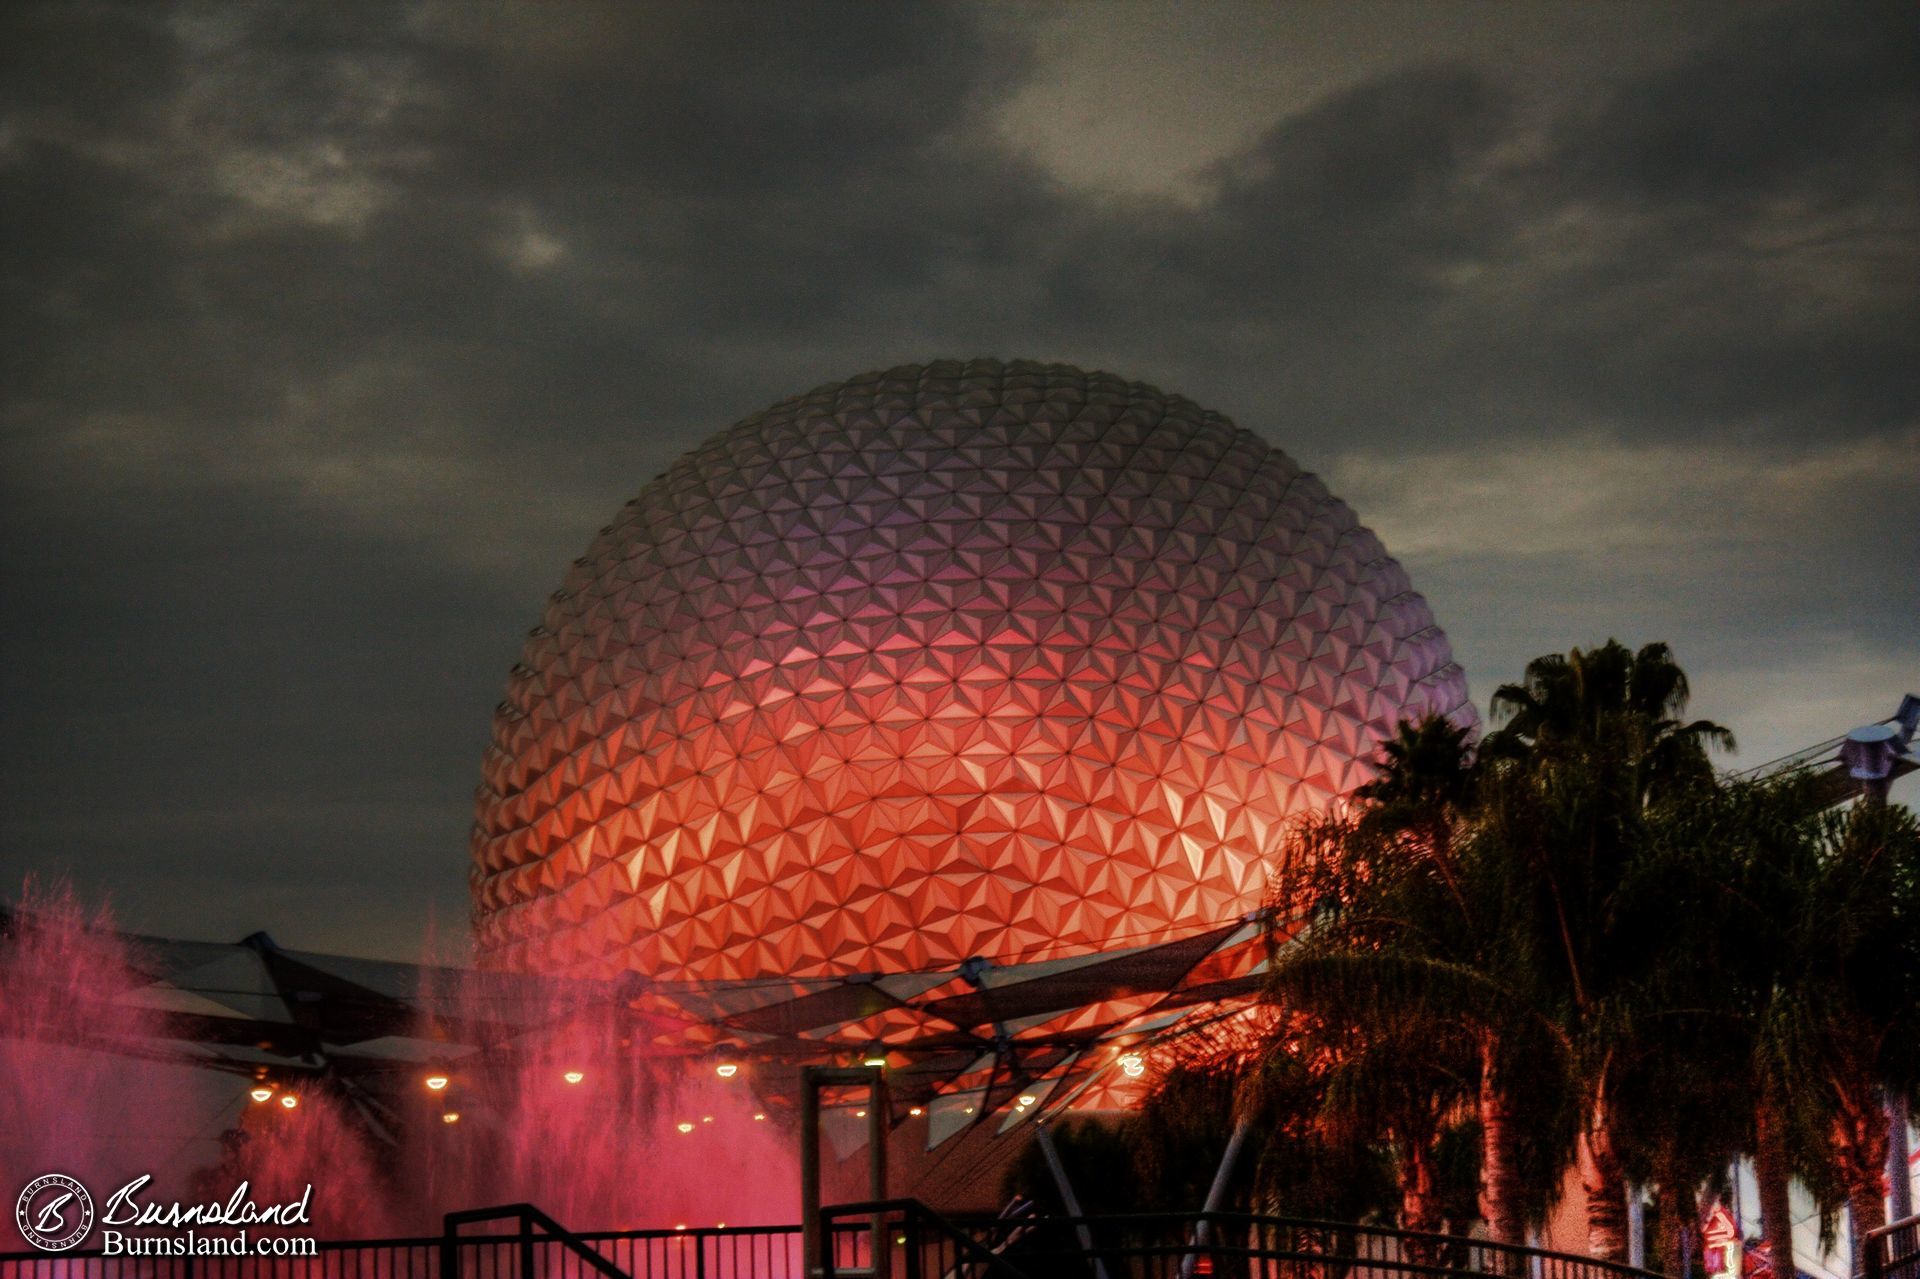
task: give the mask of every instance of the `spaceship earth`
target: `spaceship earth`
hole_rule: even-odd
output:
[[[1434,713],[1470,720],[1464,677],[1422,597],[1354,513],[1278,449],[1191,401],[1110,375],[1060,365],[982,360],[890,368],[788,398],[712,437],[642,489],[575,564],[526,643],[494,721],[472,833],[474,926],[484,956],[503,967],[604,976],[632,969],[660,979],[727,980],[941,969],[976,955],[1004,962],[1067,958],[1174,939],[1230,920],[1259,904],[1267,862],[1290,819],[1364,782],[1378,743],[1400,719]]]

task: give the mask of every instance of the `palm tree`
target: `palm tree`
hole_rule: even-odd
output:
[[[1649,812],[1643,844],[1614,907],[1616,944],[1630,943],[1641,962],[1623,967],[1615,1006],[1632,1010],[1632,1022],[1616,1030],[1616,1132],[1629,1178],[1654,1189],[1657,1266],[1670,1275],[1682,1274],[1682,1257],[1698,1253],[1702,1186],[1720,1187],[1734,1158],[1753,1149],[1744,1032],[1750,1002],[1738,973],[1753,940],[1728,914],[1722,791],[1706,786],[1682,802],[1665,803]]]
[[[1837,811],[1817,812],[1798,778],[1778,783],[1744,788],[1733,796],[1740,835],[1728,873],[1745,932],[1769,937],[1770,944],[1749,956],[1746,977],[1753,1003],[1752,1074],[1758,1137],[1755,1150],[1766,1192],[1785,1221],[1787,1173],[1799,1170],[1819,1197],[1823,1184],[1845,1195],[1856,1233],[1884,1224],[1883,1176],[1888,1132],[1881,1100],[1886,1089],[1909,1096],[1920,1083],[1920,832],[1909,809],[1865,802]],[[1790,1237],[1769,1227],[1777,1248],[1790,1247]]]
[[[1439,1036],[1466,1028],[1474,1035],[1471,1101],[1480,1132],[1481,1213],[1495,1238],[1517,1242],[1528,1220],[1539,1220],[1567,1162],[1578,1162],[1588,1194],[1589,1250],[1616,1260],[1625,1256],[1625,1187],[1628,1168],[1690,1194],[1709,1153],[1725,1147],[1725,1129],[1675,1124],[1674,1135],[1629,1148],[1623,1138],[1646,1130],[1646,1118],[1679,1094],[1646,1086],[1677,1067],[1676,1046],[1717,1043],[1664,1005],[1673,976],[1661,966],[1681,934],[1671,913],[1626,907],[1649,899],[1640,885],[1657,865],[1649,822],[1714,781],[1706,751],[1733,741],[1717,723],[1684,720],[1688,682],[1664,644],[1633,651],[1611,640],[1596,649],[1540,658],[1493,699],[1493,713],[1506,721],[1474,758],[1465,733],[1440,721],[1404,725],[1382,749],[1380,776],[1356,793],[1354,810],[1297,828],[1273,883],[1279,918],[1310,917],[1302,939],[1276,958],[1271,995],[1283,1005],[1359,1027],[1413,1026]]]
[[[1478,808],[1479,772],[1469,729],[1436,716],[1402,723],[1381,749],[1378,778],[1356,790],[1364,824],[1390,833],[1398,851],[1428,866],[1445,882],[1457,914],[1448,960],[1480,975],[1468,999],[1477,1040],[1473,1103],[1479,1130],[1479,1210],[1492,1238],[1502,1243],[1523,1244],[1530,1214],[1522,1171],[1520,1113],[1530,1111],[1539,1119],[1539,1097],[1524,1105],[1517,1094],[1521,1080],[1529,1077],[1526,1059],[1541,1060],[1538,1028],[1514,1013],[1517,990],[1511,963],[1501,962],[1497,924],[1504,916],[1501,903],[1511,897],[1500,882],[1504,868],[1479,859],[1471,869],[1476,883],[1464,884],[1458,857],[1461,841]],[[1454,1000],[1451,1015],[1464,1012],[1460,1000]],[[1477,906],[1467,895],[1472,888],[1482,900]],[[1446,929],[1428,932],[1428,940],[1437,940]],[[1493,989],[1504,989],[1504,997],[1492,998]],[[1516,1051],[1531,1040],[1532,1052]],[[1441,975],[1428,972],[1429,984]],[[1459,971],[1448,984],[1458,986]]]
[[[1814,1090],[1789,1085],[1788,1034],[1790,993],[1783,983],[1801,927],[1814,861],[1809,840],[1819,804],[1809,777],[1793,776],[1703,790],[1667,810],[1659,834],[1674,855],[1667,862],[1678,874],[1670,895],[1697,904],[1691,934],[1694,982],[1683,1002],[1707,1010],[1722,1029],[1715,1042],[1724,1055],[1715,1065],[1720,1078],[1733,1083],[1740,1096],[1725,1112],[1744,1116],[1738,1145],[1753,1158],[1764,1232],[1783,1268],[1791,1259],[1791,1179],[1797,1170],[1812,1185],[1832,1185],[1819,1148],[1825,1119]]]
[[[1706,751],[1734,746],[1731,733],[1716,723],[1681,718],[1691,693],[1685,676],[1665,644],[1649,644],[1635,652],[1612,640],[1596,648],[1542,657],[1528,664],[1522,682],[1497,689],[1490,709],[1505,724],[1483,746],[1493,764],[1494,784],[1483,787],[1486,837],[1530,870],[1539,911],[1522,925],[1542,929],[1530,950],[1571,1050],[1582,1115],[1576,1150],[1587,1207],[1589,1252],[1615,1261],[1626,1256],[1626,1166],[1617,1113],[1638,1010],[1631,1003],[1650,937],[1621,935],[1616,908],[1640,864],[1649,809],[1713,782]]]
[[[1329,1132],[1342,1142],[1363,1146],[1370,1137],[1383,1139],[1392,1157],[1399,1190],[1398,1221],[1403,1230],[1439,1234],[1445,1226],[1441,1158],[1442,1137],[1463,1118],[1473,1098],[1473,1041],[1463,1027],[1407,1022],[1359,1027],[1344,1021],[1314,1023],[1311,1038],[1324,1047],[1322,1112]],[[1430,1260],[1414,1245],[1415,1260]]]
[[[1353,809],[1298,826],[1273,881],[1279,918],[1307,922],[1299,940],[1277,952],[1270,994],[1329,1044],[1322,1119],[1388,1135],[1399,1157],[1403,1222],[1430,1219],[1433,1140],[1468,1097],[1478,1123],[1482,1215],[1497,1238],[1510,1239],[1541,1212],[1569,1159],[1578,1165],[1588,1201],[1589,1252],[1624,1256],[1626,1177],[1657,1187],[1663,1265],[1677,1271],[1681,1241],[1698,1220],[1698,1195],[1741,1152],[1754,1156],[1767,1226],[1783,1266],[1790,1264],[1789,1178],[1798,1173],[1829,1213],[1846,1204],[1861,1231],[1882,1220],[1883,1096],[1920,1090],[1920,837],[1908,812],[1865,804],[1824,816],[1800,779],[1725,786],[1714,779],[1707,752],[1734,744],[1721,725],[1685,718],[1688,682],[1663,644],[1632,650],[1613,642],[1531,662],[1523,680],[1496,693],[1492,710],[1506,721],[1473,759],[1466,735],[1440,721],[1404,725],[1382,749],[1380,777],[1356,793]],[[1421,1063],[1402,1055],[1425,1035],[1441,1049]]]
[[[1666,643],[1650,643],[1634,652],[1611,638],[1598,648],[1543,656],[1530,661],[1520,683],[1502,685],[1491,698],[1491,713],[1505,725],[1487,739],[1486,749],[1497,756],[1547,758],[1592,763],[1596,752],[1605,752],[1610,762],[1623,767],[1641,805],[1712,780],[1707,749],[1735,750],[1733,733],[1710,720],[1682,721],[1691,694],[1690,684]]]
[[[1466,909],[1455,861],[1456,835],[1475,807],[1477,778],[1470,728],[1432,714],[1415,721],[1403,721],[1380,749],[1376,778],[1353,791],[1360,821],[1408,856],[1427,863],[1444,882],[1462,910]]]
[[[1766,1234],[1783,1274],[1792,1257],[1790,1182],[1798,1174],[1831,1222],[1845,1205],[1862,1231],[1881,1221],[1886,1126],[1879,1106],[1884,1089],[1910,1094],[1920,1066],[1920,841],[1911,812],[1866,803],[1828,812],[1818,777],[1790,776],[1705,788],[1650,814],[1646,857],[1615,913],[1648,929],[1686,935],[1683,947],[1652,948],[1635,1000],[1642,1017],[1639,1051],[1654,1060],[1635,1062],[1639,1091],[1623,1129],[1628,1149],[1679,1202],[1677,1215],[1692,1220],[1691,1191],[1737,1152],[1752,1156]],[[1691,918],[1675,919],[1672,902],[1687,902]]]
[[[1244,1122],[1256,1142],[1237,1164],[1229,1188],[1227,1204],[1243,1209],[1324,1220],[1359,1221],[1375,1215],[1390,1202],[1392,1185],[1386,1159],[1373,1144],[1346,1140],[1328,1124],[1323,1108],[1325,1053],[1288,1027],[1274,1021],[1251,1043],[1188,1042],[1163,1072],[1127,1128],[1139,1204],[1200,1203],[1205,1198],[1234,1129]]]
[[[1449,897],[1439,875],[1424,871],[1396,847],[1403,830],[1348,813],[1313,817],[1296,826],[1287,897],[1310,905],[1314,916],[1304,935],[1280,953],[1269,993],[1277,1012],[1262,1057],[1279,1060],[1305,1053],[1313,1063],[1317,1119],[1336,1142],[1359,1146],[1379,1138],[1391,1149],[1399,1182],[1399,1221],[1404,1230],[1435,1231],[1440,1221],[1434,1154],[1440,1131],[1466,1098],[1457,1025],[1419,1016],[1408,1000],[1395,999],[1392,1010],[1382,1008],[1380,984],[1410,918],[1425,908],[1411,901],[1426,887],[1441,901]]]
[[[1513,905],[1526,895],[1511,880],[1512,862],[1491,862],[1480,854],[1473,823],[1477,804],[1477,771],[1466,731],[1441,719],[1403,725],[1383,748],[1378,779],[1358,790],[1353,811],[1299,823],[1275,874],[1276,919],[1311,915],[1304,937],[1278,954],[1269,995],[1281,1006],[1316,1017],[1323,1033],[1340,1035],[1338,1089],[1329,1096],[1329,1118],[1346,1124],[1371,1123],[1392,1137],[1403,1179],[1402,1225],[1422,1229],[1431,1217],[1432,1149],[1456,1111],[1470,1110],[1476,1120],[1479,1214],[1499,1242],[1522,1243],[1527,1223],[1543,1218],[1561,1155],[1553,1143],[1565,1111],[1553,1066],[1566,1058],[1549,1023],[1534,1013],[1529,961],[1511,943]]]

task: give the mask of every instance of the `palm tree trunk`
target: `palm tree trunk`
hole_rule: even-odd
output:
[[[1400,1149],[1401,1210],[1400,1225],[1403,1230],[1438,1234],[1442,1224],[1431,1151],[1423,1141],[1413,1139],[1402,1141]],[[1408,1240],[1406,1246],[1410,1259],[1422,1264],[1429,1264],[1433,1258],[1431,1240]]]
[[[1849,1188],[1849,1207],[1856,1246],[1870,1232],[1887,1224],[1884,1199],[1880,1185],[1877,1179],[1871,1185],[1858,1181],[1851,1182]]]
[[[1675,1279],[1684,1279],[1680,1272],[1684,1255],[1681,1232],[1675,1228],[1684,1225],[1694,1214],[1695,1206],[1691,1190],[1684,1175],[1677,1170],[1678,1161],[1673,1142],[1660,1143],[1655,1155],[1654,1180],[1650,1193],[1653,1219],[1646,1265]]]
[[[1876,1089],[1869,1086],[1850,1090],[1840,1104],[1835,1137],[1840,1171],[1846,1185],[1855,1239],[1886,1224],[1884,1181],[1888,1136]]]
[[[1656,1192],[1658,1207],[1659,1229],[1656,1253],[1658,1270],[1674,1279],[1686,1279],[1687,1256],[1697,1255],[1700,1249],[1688,1247],[1690,1235],[1698,1229],[1700,1210],[1695,1186],[1682,1184],[1680,1177],[1664,1180]]]
[[[1581,1180],[1587,1199],[1588,1253],[1594,1257],[1622,1263],[1627,1258],[1626,1179],[1613,1135],[1604,1079],[1596,1093],[1580,1135],[1578,1153]]]
[[[1754,1170],[1759,1196],[1764,1237],[1772,1244],[1776,1275],[1791,1275],[1793,1239],[1790,1189],[1791,1179],[1784,1139],[1777,1113],[1768,1102],[1763,1101],[1756,1107],[1755,1126]]]
[[[1500,1049],[1496,1036],[1482,1036],[1477,1112],[1481,1127],[1481,1168],[1479,1210],[1493,1242],[1512,1245],[1524,1244],[1524,1215],[1520,1206],[1521,1189],[1514,1148],[1514,1122],[1512,1099],[1497,1079]]]
[[[1836,1074],[1834,1085],[1837,1103],[1834,1119],[1834,1145],[1841,1179],[1847,1188],[1847,1208],[1853,1212],[1853,1237],[1857,1238],[1888,1223],[1885,1178],[1887,1171],[1887,1117],[1880,1106],[1880,1090],[1856,1072]]]

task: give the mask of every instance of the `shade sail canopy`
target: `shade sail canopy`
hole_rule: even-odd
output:
[[[262,932],[233,943],[186,941],[126,933],[103,934],[124,966],[124,981],[104,1002],[141,1015],[76,1019],[81,1047],[170,1060],[234,1074],[325,1072],[377,1090],[386,1077],[411,1079],[423,1063],[535,1050],[544,1038],[584,1019],[614,1018],[621,1028],[618,1051],[648,1059],[735,1057],[753,1062],[754,1087],[772,1103],[793,1097],[801,1066],[885,1056],[895,1109],[932,1108],[934,1142],[978,1124],[1021,1122],[1065,1106],[1124,1106],[1141,1087],[1130,1055],[1243,1009],[1257,992],[1265,967],[1267,928],[1257,915],[1155,945],[1022,964],[970,962],[949,970],[797,980],[665,982],[555,978],[282,949]],[[0,916],[7,947],[47,922],[17,910]]]

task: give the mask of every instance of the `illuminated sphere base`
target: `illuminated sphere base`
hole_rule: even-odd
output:
[[[506,966],[607,976],[630,968],[661,978],[731,979],[947,968],[975,954],[1008,961],[1076,955],[1178,937],[1253,909],[1286,820],[1363,782],[1378,742],[1403,716],[1472,714],[1446,641],[1404,573],[1346,507],[1282,453],[1219,415],[1142,385],[1057,365],[979,361],[890,369],[788,399],[714,437],[645,488],[576,565],[527,644],[495,722],[473,834],[475,922],[483,949]]]

